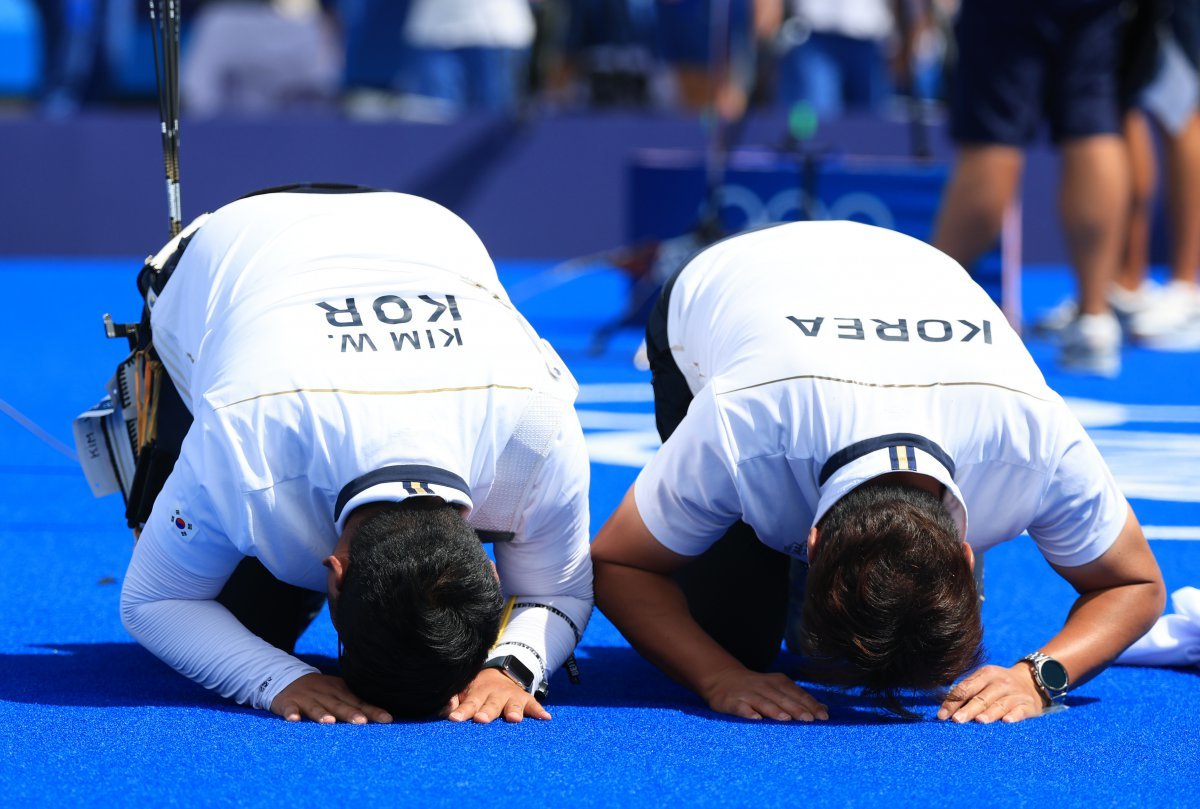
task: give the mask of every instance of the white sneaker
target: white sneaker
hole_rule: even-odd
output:
[[[1194,283],[1173,280],[1160,293],[1152,306],[1134,315],[1130,320],[1129,329],[1133,338],[1146,347],[1165,350],[1191,350],[1200,348],[1200,291]]]
[[[1079,316],[1061,332],[1060,364],[1064,369],[1114,378],[1120,371],[1121,330],[1116,316],[1110,313],[1092,315],[1086,314]]]
[[[1107,294],[1107,299],[1111,308],[1123,326],[1128,323],[1140,313],[1155,306],[1159,297],[1162,293],[1161,287],[1155,282],[1145,278],[1137,289],[1128,290],[1114,283]]]
[[[1042,314],[1033,324],[1034,333],[1044,337],[1061,333],[1078,315],[1078,306],[1074,298],[1067,298]]]
[[[1108,302],[1121,323],[1127,323],[1140,312],[1153,307],[1160,293],[1160,287],[1153,281],[1146,278],[1137,289],[1127,290],[1114,283],[1107,296]],[[1077,318],[1079,311],[1077,302],[1072,298],[1067,298],[1044,313],[1033,325],[1034,332],[1042,336],[1048,336],[1061,333],[1065,329]]]

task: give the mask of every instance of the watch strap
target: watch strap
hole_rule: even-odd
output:
[[[493,668],[498,669],[507,676],[517,685],[540,701],[544,700],[548,693],[549,688],[544,679],[535,675],[525,663],[515,655],[509,654],[491,658],[484,664],[483,669]]]

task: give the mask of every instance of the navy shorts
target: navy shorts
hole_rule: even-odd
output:
[[[1169,4],[1167,24],[1169,30],[1194,68],[1200,69],[1200,0],[1175,0]]]
[[[664,60],[671,64],[701,66],[712,64],[713,41],[719,36],[723,41],[719,47],[729,48],[732,43],[747,42],[752,22],[752,3],[748,0],[673,0],[656,4],[659,50]],[[727,61],[727,54],[720,53],[721,61]],[[723,30],[714,32],[714,25]]]
[[[956,24],[958,63],[952,98],[951,133],[959,144],[999,144],[1024,147],[1035,138],[1043,121],[1048,124],[1053,142],[1119,132],[1118,77],[1122,17],[1120,0],[964,0]]]

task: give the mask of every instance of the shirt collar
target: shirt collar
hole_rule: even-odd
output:
[[[960,490],[954,481],[955,463],[939,445],[923,436],[897,433],[875,437],[856,442],[832,454],[819,472],[818,484],[820,492],[813,522],[815,526],[831,506],[853,489],[878,476],[893,472],[913,472],[933,477],[945,487],[942,501],[959,531],[962,540],[967,541],[967,509]]]
[[[449,503],[463,506],[469,512],[473,507],[469,486],[459,475],[436,467],[424,465],[394,465],[373,470],[351,481],[342,488],[336,500],[333,515],[336,528],[340,534],[348,516],[354,509],[371,502],[398,502],[414,496],[437,496]]]

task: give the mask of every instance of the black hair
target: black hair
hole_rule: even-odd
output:
[[[350,541],[348,562],[335,607],[335,620],[342,648],[340,658],[342,673],[350,689],[359,697],[398,716],[419,717],[435,714],[478,673],[498,635],[503,598],[492,566],[476,534],[455,508],[434,497],[415,497],[383,509],[364,520]]]

